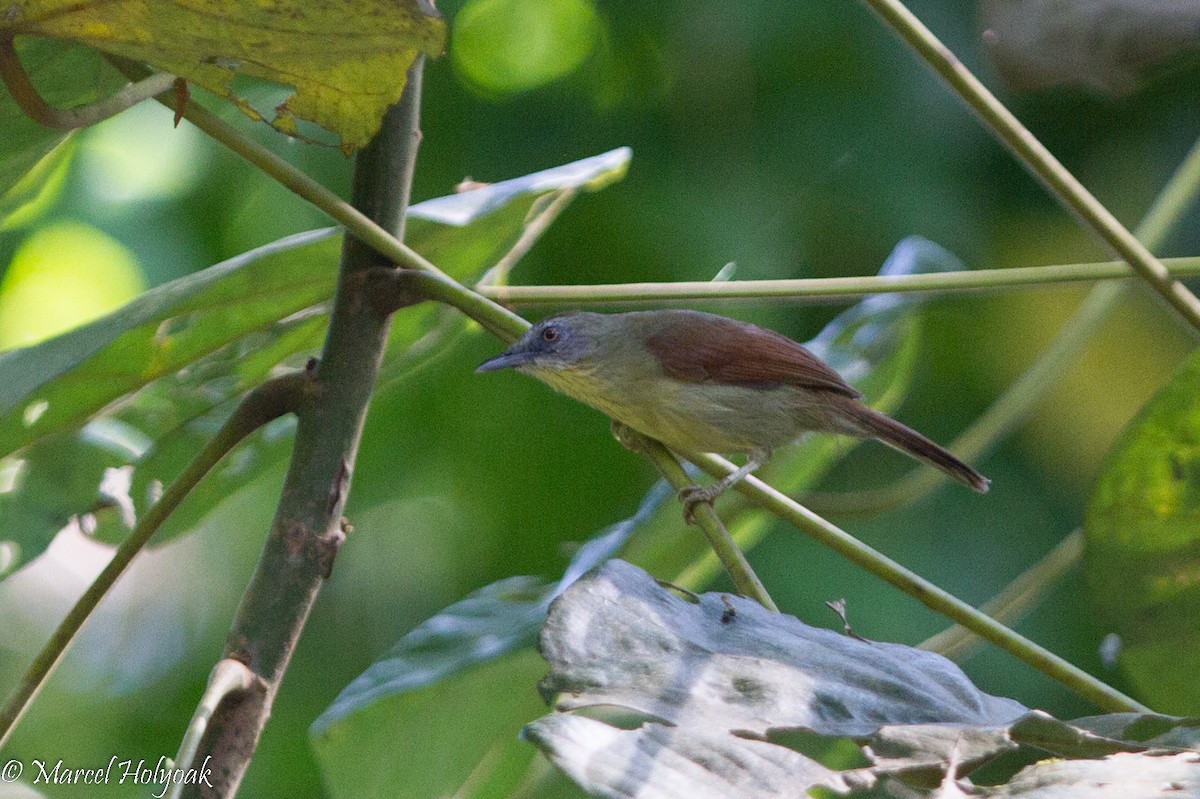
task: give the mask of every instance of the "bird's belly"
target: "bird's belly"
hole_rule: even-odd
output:
[[[552,387],[673,448],[684,452],[745,453],[761,449],[771,450],[790,443],[806,431],[830,429],[812,392],[795,386],[753,387],[707,383],[688,383],[657,376],[650,378],[624,379],[617,385],[594,372],[563,370],[536,374]]]
[[[628,423],[673,448],[687,452],[744,453],[760,449],[770,450],[788,444],[812,426],[805,426],[797,414],[796,389],[789,387],[763,389],[740,386],[686,383],[664,380],[654,393],[662,401],[643,406],[651,410],[642,414],[641,425],[631,419]]]

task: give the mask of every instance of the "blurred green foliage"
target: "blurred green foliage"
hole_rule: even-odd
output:
[[[534,4],[523,0],[472,0],[462,6],[455,18],[451,52],[452,62],[473,88],[498,95],[528,91],[563,77],[577,69],[590,54],[597,38],[598,28],[595,9],[589,0],[543,0]]]
[[[873,274],[899,239],[916,233],[947,247],[972,268],[1093,260],[1105,255],[913,57],[855,3],[563,2],[540,31],[569,31],[570,48],[540,51],[522,29],[485,29],[466,56],[452,38],[451,57],[427,65],[415,200],[446,194],[464,177],[496,181],[625,145],[634,147],[627,179],[576,203],[514,272],[514,282],[709,279],[725,262],[736,261],[739,279]],[[484,381],[471,372],[498,344],[475,330],[438,359],[377,396],[368,421],[347,513],[354,528],[302,638],[242,792],[247,796],[317,797],[324,793],[307,738],[307,727],[349,682],[417,623],[478,587],[513,574],[558,574],[574,544],[632,511],[654,478],[649,465],[612,442],[605,419],[519,376]],[[222,642],[271,517],[283,472],[277,469],[237,491],[193,533],[145,556],[91,620],[4,753],[15,758],[57,757],[83,766],[112,756],[155,759],[173,752]],[[995,486],[985,499],[966,503],[953,489],[874,519],[838,519],[849,531],[970,602],[983,602],[1077,525],[1106,451],[1121,427],[1168,377],[1192,342],[1158,303],[1139,291],[1118,313],[1021,432],[980,465]],[[74,222],[102,231],[132,253],[146,285],[157,285],[328,220],[185,125],[173,129],[170,111],[148,105],[135,111],[138,128],[118,135],[121,117],[84,133],[57,200],[0,237],[0,263],[11,271],[17,250],[47,227]],[[1200,75],[1188,70],[1117,101],[1070,88],[1001,97],[1126,224],[1134,223],[1196,137],[1194,102]],[[931,302],[913,386],[897,417],[943,442],[965,427],[1043,347],[1081,294],[1073,287],[997,296],[958,297]],[[781,607],[813,623],[841,626],[822,601],[845,596],[857,633],[913,644],[945,626],[927,610],[778,524],[749,557]],[[93,573],[99,554],[58,547],[0,585],[0,693],[5,693]],[[1018,629],[1064,656],[1127,689],[1120,675],[1102,666],[1096,648],[1106,631],[1074,576]],[[1092,710],[1054,683],[988,648],[964,666],[979,687],[1070,718]],[[995,85],[974,18],[960,3],[926,0],[913,8],[973,70]],[[334,190],[346,193],[350,164],[335,150],[292,144],[226,108],[223,113]],[[837,309],[744,303],[707,306],[806,339]],[[857,490],[881,485],[909,468],[902,459],[875,447],[858,449],[824,487]],[[542,3],[443,2],[439,6],[469,46],[469,14]],[[1195,208],[1162,254],[1193,254],[1200,244]],[[159,160],[172,179],[118,181],[138,164]],[[395,757],[436,752],[437,740],[396,741]],[[47,786],[47,797],[97,795],[83,786]],[[497,688],[534,695],[532,684]],[[142,795],[114,787],[104,796]]]
[[[117,309],[145,289],[142,274],[131,253],[117,241],[100,230],[80,223],[60,222],[39,229],[24,240],[14,253],[0,285],[0,350],[28,346],[58,334]]]
[[[1200,714],[1200,690],[1194,678],[1200,669],[1200,630],[1196,621],[1200,613],[1200,508],[1200,476],[1196,473],[1200,451],[1200,356],[1192,355],[1170,383],[1156,394],[1118,440],[1088,506],[1085,529],[1088,537],[1083,569],[1100,618],[1120,637],[1120,662],[1148,703],[1162,712],[1190,715]]]

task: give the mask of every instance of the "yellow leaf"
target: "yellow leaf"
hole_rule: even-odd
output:
[[[216,0],[14,0],[0,22],[0,35],[38,35],[74,41],[168,71],[230,100],[254,118],[263,118],[229,90],[231,82],[238,73],[294,87],[295,93],[275,109],[274,127],[295,136],[297,119],[308,120],[338,135],[345,153],[364,145],[378,129],[384,112],[401,97],[407,70],[419,52],[437,56],[445,49],[446,22],[428,0],[258,0],[251,2]]]

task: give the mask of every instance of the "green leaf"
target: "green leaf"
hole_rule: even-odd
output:
[[[11,230],[26,225],[43,214],[57,198],[76,150],[74,139],[66,139],[57,145],[13,184],[0,197],[0,231]],[[13,166],[20,168],[21,164],[18,160]]]
[[[320,3],[228,3],[211,0],[147,3],[130,0],[77,2],[62,0],[14,0],[0,26],[0,35],[30,34],[77,42],[115,55],[150,64],[228,98],[255,120],[263,117],[246,102],[234,96],[229,86],[236,75],[247,75],[294,87],[295,93],[274,110],[273,126],[287,134],[297,135],[297,119],[308,120],[339,135],[346,153],[366,144],[378,129],[385,111],[400,98],[408,68],[418,53],[439,56],[445,47],[446,24],[431,3],[420,0],[362,0],[351,5]]]
[[[74,517],[83,512],[114,501],[100,491],[108,470],[121,468],[132,454],[119,441],[104,435],[104,431],[96,429],[79,436],[69,435],[46,442],[47,446],[36,448],[13,467],[13,479],[20,485],[17,490],[0,496],[0,526],[12,549],[0,575],[44,550],[54,536]]]
[[[735,731],[760,737],[775,729],[805,729],[825,736],[868,737],[887,724],[948,724],[995,726],[1009,724],[1028,712],[1019,702],[981,693],[955,664],[935,653],[891,643],[862,640],[823,628],[811,627],[788,615],[770,612],[742,597],[710,592],[691,602],[677,597],[640,569],[615,559],[572,585],[552,608],[541,635],[540,650],[552,669],[539,688],[557,711],[612,705],[648,719],[712,731]]]
[[[8,461],[18,478],[8,491],[0,490],[0,513],[45,521],[20,533],[20,560],[10,563],[11,569],[42,551],[57,528],[51,522],[93,509],[98,475],[92,470],[80,478],[79,489],[49,505],[36,480],[23,484],[20,461],[72,463],[93,442],[78,432],[90,419],[112,419],[140,443],[131,446],[125,462],[136,462],[130,494],[138,513],[144,512],[158,483],[169,484],[229,414],[241,395],[279,368],[294,369],[319,352],[326,325],[325,307],[333,293],[341,236],[333,228],[297,234],[147,292],[111,315],[32,347],[0,353],[0,453],[17,455]],[[631,154],[626,148],[459,194],[423,202],[410,208],[407,242],[461,281],[472,282],[519,238],[532,204],[541,196],[564,189],[601,187],[623,174]],[[285,418],[257,433],[205,480],[164,525],[156,543],[186,531],[232,493],[269,471],[290,449],[291,422]],[[435,327],[442,309],[430,302],[405,309],[394,317],[381,382],[398,379],[412,366],[436,352],[436,347],[411,348]],[[125,533],[111,516],[101,519],[102,539],[117,540]],[[468,321],[458,313],[450,317],[452,331],[466,329]],[[18,534],[5,527],[0,542]]]
[[[329,264],[340,246],[331,228],[290,237],[203,271],[150,290],[117,311],[94,322],[34,346],[0,353],[0,452],[9,454],[44,436],[76,427],[99,409],[157,379],[171,374],[225,345],[330,297],[334,280]]]
[[[1084,574],[1100,621],[1121,638],[1120,665],[1147,704],[1166,711],[1200,715],[1200,631],[1195,620],[1200,617],[1200,475],[1200,355],[1198,351],[1130,423],[1115,444],[1091,498],[1085,520]]]

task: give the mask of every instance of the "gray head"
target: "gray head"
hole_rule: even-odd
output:
[[[556,370],[565,369],[577,365],[596,350],[599,336],[610,317],[604,314],[577,312],[551,317],[535,324],[528,330],[503,353],[486,361],[477,368],[476,372],[486,372],[509,368],[525,371]]]

